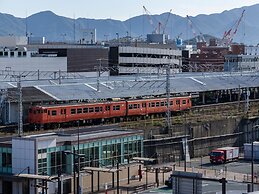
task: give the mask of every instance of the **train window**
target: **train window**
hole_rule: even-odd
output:
[[[115,105],[117,106],[113,106],[113,110],[120,110],[120,105]]]
[[[173,101],[170,101],[170,105],[172,106],[173,105]]]
[[[106,106],[105,109],[106,111],[110,111],[110,106]]]
[[[92,113],[90,112],[94,112],[94,108],[89,108],[89,112]]]
[[[47,111],[48,110],[44,109],[44,113],[47,113]]]
[[[48,109],[48,115],[50,115],[50,111]]]
[[[83,113],[88,113],[88,108],[83,108]]]
[[[149,107],[151,107],[151,103],[149,103]]]
[[[40,112],[42,115],[43,111],[43,110],[41,110]]]
[[[133,105],[131,104],[129,104],[128,108],[131,109],[133,109]]]
[[[52,116],[56,116],[57,115],[57,111],[56,110],[52,110]]]
[[[76,114],[76,109],[71,109],[71,114]]]
[[[138,108],[140,108],[140,104],[138,104]]]
[[[41,113],[40,112],[39,108],[37,111],[37,114]]]
[[[103,108],[102,107],[98,107],[100,108],[100,112],[104,111],[103,110]]]
[[[189,105],[189,98],[187,101]]]
[[[180,100],[176,100],[176,104],[179,105],[180,105]]]
[[[133,107],[135,109],[137,109],[137,104],[134,104]]]
[[[153,101],[151,104],[151,107],[155,107],[155,103]]]
[[[183,99],[182,104],[186,104],[186,100],[184,100]]]
[[[146,107],[146,103],[142,103],[142,107],[145,108]]]
[[[95,112],[99,112],[100,111],[99,107],[95,107]]]
[[[159,107],[160,105],[160,103],[158,102],[156,102],[156,107]]]
[[[61,116],[63,113],[63,109],[61,109]]]
[[[161,105],[162,106],[166,105],[165,104],[162,100]]]
[[[82,109],[80,108],[77,109],[77,114],[81,114],[82,113]]]
[[[64,114],[66,114],[66,109],[64,109]]]

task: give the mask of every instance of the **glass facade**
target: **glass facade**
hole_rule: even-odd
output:
[[[8,147],[0,147],[0,173],[7,174],[11,174],[12,172],[12,149]]]
[[[117,163],[121,164],[126,163],[128,158],[139,157],[143,156],[143,136],[139,135],[134,135],[130,136],[127,136],[109,139],[102,140],[102,139],[96,141],[81,143],[79,146],[79,153],[85,157],[80,158],[80,168],[88,166],[99,167],[113,166]],[[78,145],[65,145],[67,146],[62,146],[45,149],[38,150],[38,174],[43,175],[56,175],[59,170],[63,173],[71,174],[73,171],[74,156],[75,158],[75,163],[78,163],[77,157],[72,154],[74,148],[76,153],[78,153]],[[62,151],[69,151],[70,154],[66,152],[66,154]]]

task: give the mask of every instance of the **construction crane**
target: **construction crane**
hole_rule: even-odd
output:
[[[190,17],[187,15],[187,19],[190,26],[192,30],[194,36],[196,40],[196,42],[206,42],[206,41],[203,35],[195,25],[196,28],[199,32],[198,36],[194,28],[194,25]]]
[[[145,11],[148,18],[150,24],[153,28],[154,29],[153,33],[158,34],[159,34],[159,31],[158,30],[160,27],[157,28],[154,24],[153,20],[151,16],[151,13],[147,10],[145,6],[143,6],[144,11]],[[158,25],[160,25],[159,23]]]
[[[245,10],[243,10],[241,16],[239,18],[229,30],[224,32],[223,39],[222,37],[221,44],[223,46],[228,46],[232,43],[233,39],[237,32],[239,26],[241,22],[243,17],[244,17]]]
[[[156,19],[154,17],[154,20],[156,20],[157,26],[155,25],[153,20],[152,15],[147,9],[144,5],[143,8],[148,18],[150,24],[153,28],[153,30],[154,28],[153,33],[158,34],[160,34],[161,30],[159,29],[162,29],[162,32],[164,35],[166,27],[170,17],[172,9],[170,10],[164,23],[164,24],[160,21],[159,21]]]
[[[165,33],[166,27],[170,17],[172,10],[171,8],[170,10],[167,17],[163,26],[163,35]]]

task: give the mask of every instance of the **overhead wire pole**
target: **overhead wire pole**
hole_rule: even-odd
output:
[[[170,103],[170,64],[168,64],[166,68],[166,88],[167,104],[167,111],[166,115],[167,117],[167,121],[166,125],[168,126],[166,126],[167,128],[165,132],[168,133],[169,133],[169,132],[171,128],[171,118]]]
[[[23,134],[23,114],[22,99],[22,91],[21,80],[21,76],[17,76],[17,81],[18,97],[19,97],[18,102],[19,113],[18,128],[18,135],[20,138]]]

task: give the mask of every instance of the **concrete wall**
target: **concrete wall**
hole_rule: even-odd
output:
[[[35,71],[39,70],[40,71],[59,71],[59,70],[63,71],[67,71],[67,58],[65,57],[26,57],[16,58],[18,57],[13,58],[9,58],[1,57],[0,60],[0,70],[4,70],[8,69],[12,71]]]

